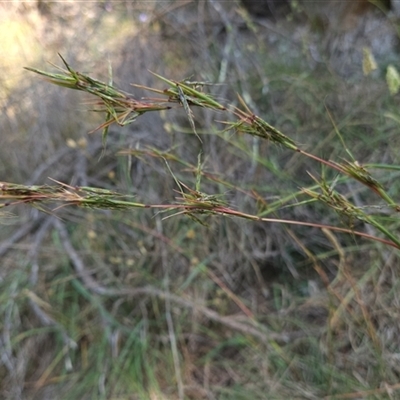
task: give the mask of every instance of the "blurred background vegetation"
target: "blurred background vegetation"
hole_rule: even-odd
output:
[[[164,220],[165,214],[150,210],[127,211],[62,208],[46,214],[22,204],[3,208],[0,221],[0,392],[3,399],[242,399],[400,398],[400,341],[399,252],[380,243],[318,229],[214,217],[203,218],[204,226],[182,214]],[[146,115],[127,127],[111,126],[103,158],[101,132],[88,133],[104,122],[103,117],[91,112],[89,96],[51,85],[22,67],[50,70],[61,63],[59,52],[74,69],[107,82],[112,68],[114,85],[139,97],[152,95],[130,84],[166,88],[148,70],[177,81],[187,78],[216,84],[206,88],[220,101],[238,106],[238,92],[252,110],[314,154],[327,159],[349,159],[349,150],[359,163],[374,166],[373,173],[395,200],[399,195],[399,99],[395,87],[386,85],[388,65],[397,76],[399,13],[393,1],[268,1],[262,2],[202,0],[160,1],[14,2],[0,4],[0,106],[0,181],[33,185],[53,184],[48,177],[73,186],[93,186],[132,195],[135,201],[151,204],[172,203],[177,195],[175,177],[194,189],[198,152],[203,151],[201,191],[220,194],[237,210],[264,216],[273,203],[275,217],[349,227],[355,221],[346,221],[320,203],[305,203],[300,188],[315,185],[308,172],[334,182],[336,175],[321,166],[260,139],[224,132],[223,115],[195,108],[196,128],[204,143],[198,141],[182,108]],[[399,228],[399,217],[359,184],[345,179],[336,183],[338,190],[358,206],[376,214],[395,236]],[[379,237],[373,228],[356,221],[356,229]],[[169,156],[168,169],[159,152]]]

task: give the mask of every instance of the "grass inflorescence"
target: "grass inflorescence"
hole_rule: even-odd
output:
[[[60,73],[52,73],[30,68],[26,69],[46,77],[49,82],[66,88],[84,91],[101,99],[97,111],[106,112],[106,121],[101,127],[106,129],[113,123],[124,125],[132,124],[141,114],[152,111],[168,110],[172,107],[168,103],[177,103],[184,109],[194,134],[198,137],[191,107],[200,107],[227,113],[237,121],[227,122],[228,127],[224,129],[257,137],[295,152],[320,163],[321,167],[326,166],[342,175],[346,175],[361,183],[386,201],[388,205],[398,210],[398,206],[385,191],[383,186],[357,161],[338,162],[327,160],[305,151],[291,138],[251,111],[240,95],[239,100],[244,110],[230,105],[224,105],[218,102],[210,95],[198,89],[210,85],[206,82],[185,80],[173,81],[154,73],[153,75],[168,85],[167,89],[162,90],[136,84],[132,85],[168,97],[159,99],[135,100],[133,95],[125,93],[107,84],[76,71],[60,56],[66,68]],[[23,195],[19,201],[26,203],[35,203],[46,200],[62,200],[67,204],[98,208],[118,208],[139,207],[143,208],[158,207],[174,209],[181,207],[181,213],[189,215],[210,213],[240,217],[256,220],[264,220],[256,215],[250,215],[230,208],[220,199],[220,195],[202,193],[199,187],[193,189],[175,179],[182,195],[177,204],[158,206],[127,202],[111,198],[117,194],[98,190],[94,188],[69,191],[65,186],[54,189],[43,187],[43,193],[39,194],[41,187],[35,192]],[[348,217],[349,221],[358,220],[376,227],[387,236],[395,247],[400,247],[400,242],[397,238],[349,200],[323,182],[319,185],[321,193],[305,188],[301,190],[304,194],[324,203],[339,213]],[[10,186],[4,186],[3,195],[13,193]],[[354,232],[350,222],[349,232]],[[106,140],[106,131],[103,135],[103,140]],[[198,169],[197,177],[202,173]],[[318,182],[316,178],[312,177],[314,181]]]
[[[397,296],[396,285],[396,255],[400,247],[396,225],[398,209],[395,186],[387,175],[379,176],[381,165],[361,163],[348,151],[349,161],[342,159],[337,149],[329,153],[312,143],[312,134],[300,136],[301,124],[295,117],[274,118],[247,95],[214,97],[219,88],[206,80],[164,78],[161,74],[151,73],[157,83],[156,87],[133,83],[133,87],[151,92],[155,97],[139,97],[76,70],[62,57],[63,67],[56,73],[28,68],[53,84],[92,95],[91,110],[104,115],[103,132],[103,145],[115,150],[114,134],[107,131],[114,123],[128,131],[129,147],[117,150],[118,162],[108,154],[86,175],[74,167],[48,184],[0,182],[0,206],[2,213],[16,205],[30,206],[60,219],[36,212],[0,249],[0,256],[19,246],[18,237],[34,241],[22,263],[24,272],[0,280],[3,323],[0,345],[4,347],[4,362],[11,372],[24,362],[16,358],[28,355],[31,336],[49,358],[39,362],[44,367],[27,379],[26,386],[40,394],[50,387],[64,389],[65,399],[86,397],[115,398],[130,396],[137,398],[326,398],[375,397],[397,391],[394,345]],[[182,112],[187,128],[166,122],[156,129],[165,142],[152,141],[150,128],[142,132],[127,128],[149,112],[160,113],[160,121]],[[305,82],[293,75],[287,108],[297,89],[306,98]],[[192,133],[198,137],[176,144],[171,138],[176,133]],[[89,149],[73,148],[85,162],[95,158]],[[212,125],[203,124],[202,115],[211,115]],[[126,177],[127,186],[115,184],[119,177]],[[143,175],[143,164],[151,171]],[[3,258],[10,265],[12,257]]]

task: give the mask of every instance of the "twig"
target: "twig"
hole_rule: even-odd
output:
[[[0,257],[4,256],[11,248],[16,242],[18,242],[27,235],[33,231],[39,226],[40,226],[44,219],[45,219],[45,215],[42,214],[34,219],[24,224],[7,240],[3,242],[0,246]]]
[[[222,316],[215,311],[190,300],[162,290],[149,286],[141,288],[130,288],[110,289],[102,286],[88,274],[83,262],[73,247],[69,239],[67,231],[63,223],[58,220],[54,220],[54,224],[60,236],[61,241],[66,252],[71,261],[78,276],[89,290],[99,295],[115,297],[126,296],[135,297],[147,295],[157,297],[164,300],[168,300],[186,308],[189,308],[201,313],[210,320],[217,322],[243,334],[252,336],[266,343],[273,341],[281,343],[287,343],[293,340],[307,335],[307,332],[299,331],[284,333],[278,333],[268,332],[266,328],[258,325],[254,321],[250,320],[251,325],[236,320],[230,316]]]
[[[78,276],[82,281],[85,284],[86,288],[94,293],[101,295],[105,295],[112,296],[117,294],[117,290],[106,288],[98,284],[96,280],[94,280],[86,270],[84,263],[77,253],[69,240],[69,236],[64,224],[60,220],[55,219],[53,223],[58,232],[60,236],[61,242],[68,256],[71,261],[76,272]]]

